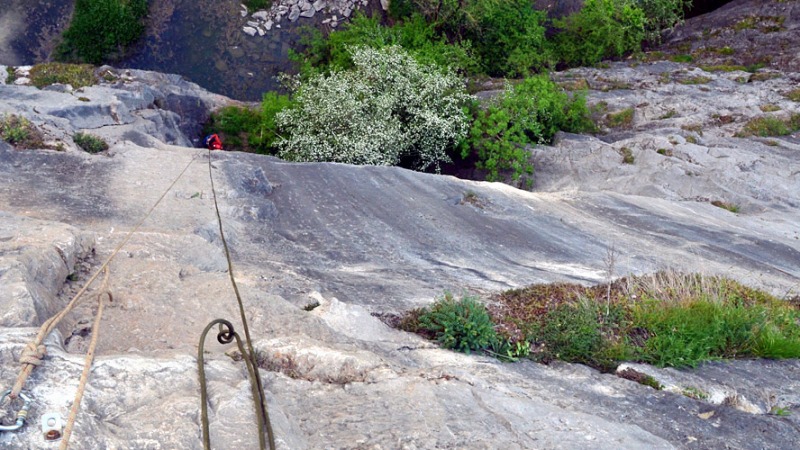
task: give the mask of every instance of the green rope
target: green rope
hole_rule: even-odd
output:
[[[206,382],[203,366],[203,342],[208,331],[215,323],[220,323],[220,333],[217,340],[221,343],[230,343],[231,336],[225,336],[227,342],[222,341],[223,332],[222,325],[223,321],[229,328],[229,332],[236,338],[240,351],[248,366],[256,411],[256,415],[258,420],[260,448],[264,450],[264,427],[269,439],[269,446],[271,450],[275,450],[274,435],[267,409],[267,403],[260,374],[257,368],[256,354],[253,348],[242,300],[234,277],[232,261],[228,245],[225,238],[220,211],[218,205],[211,165],[211,150],[208,150],[208,166],[214,203],[221,239],[227,260],[229,277],[235,293],[244,330],[247,347],[247,352],[243,347],[230,322],[218,319],[210,323],[206,328],[201,338],[198,356],[198,363],[200,375],[202,412],[202,421],[204,437],[204,449],[210,450],[210,445],[208,428]]]

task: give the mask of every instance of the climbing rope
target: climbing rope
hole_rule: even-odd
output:
[[[167,194],[181,178],[198,156],[196,154],[192,159],[163,193],[145,215],[126,236],[95,273],[70,301],[63,310],[44,322],[34,340],[27,344],[20,357],[22,367],[15,383],[9,395],[10,400],[16,398],[24,386],[27,379],[35,367],[40,366],[46,353],[46,349],[42,342],[51,333],[64,317],[72,311],[80,302],[81,297],[97,278],[108,266],[121,249],[140,228]]]
[[[43,344],[44,340],[69,313],[81,303],[82,297],[102,272],[106,274],[98,298],[100,302],[95,320],[92,339],[90,344],[75,400],[72,407],[62,443],[60,448],[63,450],[67,448],[69,439],[77,414],[86,384],[93,359],[97,341],[96,330],[99,330],[99,323],[102,316],[103,304],[100,299],[105,293],[111,301],[112,297],[107,289],[108,275],[108,266],[120,251],[130,240],[166,196],[183,176],[201,153],[194,156],[140,220],[90,278],[61,311],[50,318],[43,323],[33,341],[29,342],[23,350],[20,356],[19,361],[22,366],[14,385],[7,395],[9,401],[18,397],[23,389],[27,380],[34,368],[41,365],[46,354],[46,348]]]
[[[83,369],[73,403],[65,427],[59,449],[62,450],[67,450],[69,445],[69,441],[77,416],[88,379],[95,353],[104,306],[103,299],[103,295],[107,296],[109,302],[113,302],[113,297],[108,288],[109,271],[105,268],[105,274],[102,287],[96,297],[98,302],[98,308],[91,332],[92,337],[86,355]]]
[[[220,343],[230,343],[232,338],[236,339],[242,356],[246,363],[248,368],[258,424],[259,441],[261,450],[265,450],[264,433],[265,426],[270,449],[275,450],[274,434],[269,418],[266,399],[249,330],[242,299],[235,279],[230,251],[224,235],[223,225],[217,199],[212,170],[212,151],[208,150],[208,168],[211,187],[220,235],[227,261],[229,277],[237,300],[247,346],[247,352],[243,347],[238,335],[234,332],[233,327],[229,322],[223,319],[217,319],[211,322],[205,329],[201,337],[198,353],[198,364],[201,392],[201,418],[203,431],[204,449],[210,450],[209,426],[207,408],[207,388],[204,367],[203,353],[204,340],[211,327],[216,324],[220,324],[220,330],[217,338]],[[227,327],[227,331],[223,327],[223,323]]]

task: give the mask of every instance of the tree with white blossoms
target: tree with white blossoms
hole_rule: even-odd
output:
[[[472,97],[466,93],[462,79],[450,71],[439,67],[420,64],[399,46],[381,48],[355,47],[351,50],[354,68],[344,71],[334,71],[327,75],[315,75],[299,83],[294,92],[294,106],[277,114],[277,123],[285,136],[277,142],[282,159],[298,161],[329,161],[353,164],[380,165],[396,165],[402,161],[422,171],[432,166],[438,171],[440,163],[451,161],[445,150],[461,141],[467,134],[470,124],[463,108]]]

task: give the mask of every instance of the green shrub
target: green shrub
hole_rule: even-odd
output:
[[[556,359],[565,361],[582,363],[598,367],[604,367],[612,364],[608,357],[610,344],[604,337],[603,322],[605,306],[583,299],[575,303],[564,303],[547,312],[535,326],[529,338],[541,346],[541,350],[535,355],[537,359],[547,362]],[[623,314],[622,310],[615,309],[614,314]]]
[[[471,97],[466,94],[463,81],[451,72],[420,63],[399,47],[394,46],[381,49],[357,47],[352,50],[353,69],[344,71],[334,71],[327,75],[314,75],[300,83],[294,94],[295,105],[277,114],[276,122],[286,135],[277,142],[282,158],[298,161],[330,161],[354,164],[397,165],[425,170],[431,167],[438,168],[440,163],[450,161],[447,151],[466,136],[468,129],[467,117],[462,109]]]
[[[504,76],[513,77],[530,75],[552,65],[552,59],[550,47],[545,38],[545,26],[546,14],[533,8],[529,0],[506,0],[486,5],[478,22],[478,30],[470,36],[482,62],[484,72],[492,76]]]
[[[584,95],[576,92],[572,97],[547,77],[543,75],[526,78],[516,86],[507,85],[505,92],[497,101],[486,109],[477,109],[469,139],[462,148],[462,157],[466,158],[474,152],[478,157],[477,167],[488,171],[487,179],[491,181],[500,179],[500,171],[513,169],[513,177],[516,181],[524,174],[533,174],[533,168],[529,161],[529,153],[524,147],[529,144],[549,144],[558,130],[574,132],[584,131],[592,128]]]
[[[582,9],[578,13],[553,21],[561,30],[554,38],[559,59],[570,66],[581,65],[594,65],[606,58],[619,57],[629,52],[640,50],[641,44],[645,37],[645,16],[635,0],[586,0]]]
[[[684,10],[690,8],[692,4],[692,0],[638,0],[639,7],[643,10],[645,17],[645,38],[649,41],[656,44],[661,42],[661,35],[663,31],[670,29],[683,22],[684,14]],[[692,62],[690,60],[681,62]]]
[[[138,40],[144,30],[143,19],[147,13],[147,0],[76,0],[72,19],[68,28],[63,34],[63,40],[57,49],[57,58],[63,61],[80,61],[98,65],[106,59],[117,59],[122,56],[126,48]]]
[[[378,16],[367,17],[359,13],[348,23],[344,24],[342,28],[331,32],[326,38],[315,28],[307,29],[300,45],[305,48],[301,55],[294,56],[295,60],[301,63],[301,72],[308,74],[321,72],[326,73],[333,69],[339,70],[353,68],[351,52],[353,46],[366,46],[378,49],[390,46],[400,46],[412,55],[421,64],[435,64],[468,73],[478,73],[479,64],[468,41],[450,45],[446,39],[437,35],[432,24],[427,23],[423,17],[415,13],[393,27],[382,26]]]
[[[273,2],[270,0],[243,0],[242,3],[247,7],[248,11],[254,11],[259,10],[268,9]]]
[[[584,363],[602,370],[612,369],[617,362],[627,360],[645,362],[661,366],[694,366],[703,361],[727,358],[800,358],[800,305],[779,300],[765,292],[747,287],[730,279],[672,272],[660,272],[655,274],[618,280],[612,284],[589,287],[562,284],[540,285],[503,293],[495,298],[499,305],[492,317],[499,329],[527,331],[528,339],[535,344],[531,357],[545,362],[555,359]]]
[[[452,294],[446,293],[443,297],[438,299],[431,307],[423,310],[418,318],[419,328],[433,334],[444,348],[453,349],[467,353],[489,347],[497,339],[493,324],[485,307],[474,297],[464,295],[460,300],[455,300]]]
[[[23,149],[44,148],[43,135],[30,121],[23,117],[12,114],[4,114],[0,120],[0,138],[19,149]]]
[[[67,64],[54,62],[48,63],[38,64],[32,67],[29,73],[29,77],[33,85],[39,88],[58,83],[71,85],[74,89],[97,84],[97,79],[95,75],[93,66],[85,64]]]
[[[106,150],[110,147],[102,138],[89,134],[77,132],[73,137],[73,142],[88,153],[98,153]]]

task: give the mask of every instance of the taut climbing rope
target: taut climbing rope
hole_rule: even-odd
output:
[[[212,326],[220,323],[220,330],[217,338],[220,343],[230,343],[234,337],[248,368],[257,416],[260,448],[265,450],[264,433],[265,426],[270,450],[275,450],[274,434],[269,418],[266,399],[257,363],[256,355],[253,348],[242,299],[235,280],[230,252],[224,233],[222,220],[218,205],[212,170],[212,152],[208,150],[208,164],[209,176],[220,235],[227,261],[229,277],[237,300],[247,346],[246,352],[238,336],[229,322],[223,319],[216,319],[207,326],[202,334],[198,352],[198,364],[201,392],[201,416],[203,431],[204,449],[210,450],[209,424],[207,410],[207,391],[203,355],[202,355],[205,337]],[[227,330],[223,329],[223,325],[227,326]]]
[[[242,345],[238,335],[234,332],[231,323],[223,319],[217,319],[208,324],[200,339],[197,362],[200,377],[201,417],[203,424],[203,445],[206,450],[211,450],[211,445],[208,427],[207,389],[202,354],[205,336],[214,324],[220,323],[220,329],[217,339],[220,343],[229,343],[232,335],[236,340],[243,358],[247,364],[247,369],[250,374],[250,385],[253,392],[253,401],[256,405],[256,416],[258,420],[258,440],[262,450],[264,450],[264,433],[266,429],[270,450],[275,450],[275,438],[267,409],[267,400],[264,393],[264,389],[258,369],[258,364],[247,324],[247,317],[244,312],[244,305],[233,272],[233,263],[228,243],[225,239],[225,232],[222,228],[222,218],[217,201],[217,191],[214,185],[214,176],[211,164],[211,150],[208,150],[208,177],[211,181],[211,193],[214,198],[214,209],[217,214],[217,223],[219,227],[219,234],[228,264],[228,274],[230,278],[239,308],[247,349],[246,353]],[[222,328],[223,324],[228,327],[227,331]]]

